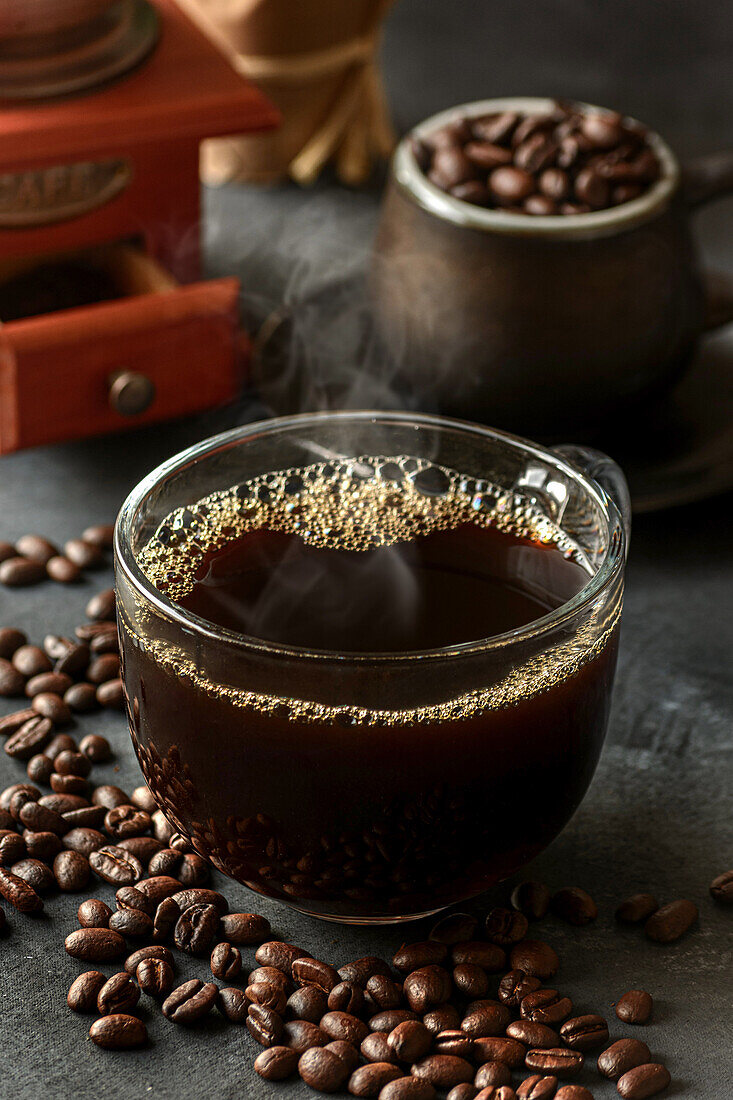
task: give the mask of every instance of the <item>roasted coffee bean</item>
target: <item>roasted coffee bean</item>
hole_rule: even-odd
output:
[[[551,1076],[544,1076],[540,1074],[535,1074],[528,1078],[519,1085],[517,1091],[517,1100],[551,1100],[555,1095],[558,1083],[557,1077]]]
[[[300,1019],[317,1024],[329,1008],[327,995],[321,990],[313,986],[306,986],[297,990],[288,997],[284,986],[279,989],[271,982],[255,983],[273,991],[271,996],[281,998],[287,997],[285,1014],[290,1018]]]
[[[39,715],[34,715],[9,737],[4,746],[6,754],[15,759],[26,761],[43,750],[48,741],[54,726],[50,720]]]
[[[89,927],[79,929],[69,934],[65,940],[65,951],[74,958],[89,962],[101,962],[115,960],[124,954],[126,947],[123,937],[118,933],[106,928]]]
[[[51,738],[44,750],[46,755],[53,761],[62,751],[77,751],[77,746],[73,737],[66,733],[58,733]]]
[[[477,999],[484,997],[489,987],[489,981],[485,971],[480,967],[474,964],[465,963],[455,967],[452,973],[453,982],[456,990],[461,996]]]
[[[205,888],[187,888],[170,895],[179,906],[182,912],[193,905],[213,905],[221,916],[227,914],[228,908],[228,903],[225,897],[219,892]],[[234,942],[230,936],[225,936],[230,942]],[[149,878],[148,882],[153,881]]]
[[[96,928],[107,928],[110,916],[112,915],[112,910],[101,900],[92,898],[86,900],[81,903],[77,911],[77,918],[81,927]]]
[[[43,752],[36,752],[35,756],[31,757],[25,769],[29,779],[34,783],[47,783],[51,778],[51,774],[54,769],[54,762],[43,755]]]
[[[617,1082],[617,1090],[620,1096],[628,1100],[642,1100],[655,1095],[667,1088],[671,1081],[671,1076],[664,1065],[657,1063],[648,1063],[636,1067],[625,1073]]]
[[[24,675],[17,670],[9,660],[0,657],[0,696],[9,697],[19,696],[23,694],[26,681]]]
[[[360,1057],[355,1047],[346,1041],[335,1040],[325,1045],[323,1049],[330,1051],[340,1058],[346,1067],[348,1076],[360,1065]]]
[[[124,1014],[114,1014],[104,1016],[94,1022],[90,1029],[89,1036],[95,1044],[104,1048],[114,1050],[127,1049],[142,1046],[147,1042],[147,1033],[144,1023],[136,1017]]]
[[[339,968],[338,972],[341,979],[345,981],[352,981],[365,988],[369,979],[374,976],[392,977],[391,971],[388,964],[382,958],[367,956],[354,961]]]
[[[280,941],[271,941],[260,944],[255,954],[256,961],[262,966],[269,966],[279,970],[287,976],[292,978],[292,964],[299,958],[310,957],[308,953],[293,945]],[[244,928],[245,936],[251,925],[249,920],[240,920],[230,921],[222,920],[222,930],[224,937],[231,942],[239,944],[249,942],[246,938],[241,940],[240,935]],[[229,916],[252,918],[257,922],[265,919],[255,917],[250,914],[230,914]]]
[[[550,1049],[532,1050],[527,1052],[525,1062],[526,1068],[559,1077],[571,1077],[577,1075],[583,1067],[584,1061],[583,1054],[576,1050],[565,1048],[554,1048]]]
[[[82,536],[83,541],[102,549],[111,549],[113,545],[114,533],[114,524],[97,524],[88,527],[83,531]]]
[[[578,887],[567,887],[560,890],[552,897],[551,906],[554,913],[574,926],[582,926],[596,919],[598,914],[597,906],[591,896],[585,891]]]
[[[174,930],[174,942],[178,949],[192,955],[201,955],[206,953],[210,950],[211,944],[218,932],[220,914],[216,906],[209,904],[194,904],[184,910],[176,923]]]
[[[116,891],[115,898],[118,910],[136,910],[148,915],[152,916],[155,910],[156,906],[146,893],[132,886],[122,886]]]
[[[473,936],[478,923],[475,917],[466,913],[454,912],[440,919],[434,926],[429,935],[429,940],[434,940],[446,945],[451,946],[459,942],[471,940]]]
[[[20,806],[26,801],[35,800],[41,796],[41,791],[32,784],[22,783],[17,783],[5,788],[0,796],[0,809],[10,812],[16,821]]]
[[[45,863],[33,858],[25,858],[13,864],[10,869],[11,873],[22,879],[27,883],[40,895],[47,893],[56,886],[56,881],[52,872]]]
[[[585,1051],[608,1042],[609,1035],[607,1021],[598,1014],[587,1014],[567,1020],[560,1028],[559,1034],[564,1042],[573,1049]]]
[[[349,1013],[341,1011],[329,1011],[322,1018],[319,1026],[331,1040],[341,1040],[359,1045],[370,1031],[367,1025],[357,1017]]]
[[[71,711],[60,695],[49,692],[42,692],[34,695],[31,709],[42,717],[47,718],[57,726],[68,725],[72,719]]]
[[[108,588],[103,590],[91,598],[87,604],[85,609],[85,613],[88,619],[95,621],[105,621],[114,622],[116,606],[115,593],[114,588]]]
[[[180,867],[184,857],[182,853],[170,848],[162,848],[151,857],[148,867],[148,873],[152,876],[164,875],[178,877],[177,872]]]
[[[167,962],[173,969],[173,956],[170,950],[166,947],[162,945],[149,945],[151,946],[142,947],[131,953],[125,960],[124,969],[129,975],[135,975],[137,968],[141,962],[150,959],[157,959]]]
[[[719,875],[711,882],[709,890],[712,897],[715,901],[725,905],[733,905],[733,869]]]
[[[57,555],[50,559],[46,564],[45,571],[49,578],[59,583],[66,584],[72,584],[79,580],[81,574],[81,570],[79,566],[64,555]]]
[[[110,653],[119,656],[119,638],[115,624],[109,623],[106,630],[99,630],[92,638],[89,643],[90,652],[94,655],[100,655]]]
[[[400,1077],[384,1085],[379,1094],[379,1100],[434,1100],[436,1095],[434,1087],[427,1080],[414,1077]]]
[[[348,1091],[352,1096],[367,1098],[376,1098],[387,1084],[403,1076],[402,1070],[393,1064],[383,1062],[381,1063],[372,1063],[361,1066],[354,1071],[348,1081]]]
[[[512,163],[512,152],[499,145],[484,141],[471,141],[464,148],[464,153],[473,166],[488,172],[495,168]]]
[[[14,733],[19,729],[28,721],[36,716],[36,712],[30,708],[26,708],[12,713],[0,719],[0,735],[7,736]]]
[[[175,901],[170,897],[166,897],[157,906],[153,921],[153,938],[157,940],[163,940],[167,938],[175,926],[181,915],[181,910]]]
[[[135,909],[121,909],[111,915],[109,922],[109,927],[129,938],[136,939],[148,939],[152,938],[154,928],[152,919],[147,914]]]
[[[398,1008],[402,1003],[402,987],[390,978],[383,975],[374,975],[366,982],[366,991],[370,996],[374,1004],[380,1009]],[[358,983],[349,983],[355,985]]]
[[[226,1019],[233,1023],[242,1024],[246,1021],[249,1002],[244,991],[235,987],[225,987],[219,991],[217,1006]]]
[[[68,850],[61,852],[55,857],[53,865],[53,872],[57,883],[60,889],[65,892],[75,892],[87,886],[90,878],[90,866],[87,858],[79,852]]]
[[[645,931],[648,938],[660,943],[668,943],[676,941],[689,930],[698,918],[698,908],[692,901],[681,899],[670,903],[657,910],[645,923]]]
[[[123,804],[108,811],[104,820],[104,828],[115,841],[135,836],[148,831],[151,824],[150,815],[131,805]]]
[[[282,1039],[284,1044],[300,1053],[315,1046],[324,1046],[329,1042],[331,1037],[320,1027],[310,1022],[302,1020],[290,1020],[282,1027]],[[258,1006],[250,1006],[253,1008]]]
[[[498,973],[506,967],[506,956],[504,950],[496,944],[479,941],[468,941],[453,946],[451,956],[454,966],[465,964],[478,966],[490,973]]]
[[[481,1037],[474,1040],[475,1059],[482,1064],[488,1061],[498,1061],[504,1063],[511,1069],[517,1069],[523,1065],[527,1048],[521,1043],[514,1039],[503,1037]]]
[[[16,822],[8,810],[0,809],[0,830],[10,831],[14,831],[16,827]]]
[[[513,946],[510,953],[510,964],[513,969],[520,969],[529,975],[539,978],[544,981],[552,977],[557,971],[559,967],[559,960],[557,954],[551,946],[543,941],[527,939]]]
[[[61,673],[52,671],[39,674],[30,678],[25,685],[25,693],[27,697],[32,698],[41,694],[51,693],[61,697],[72,684],[71,676]]]
[[[293,960],[291,968],[292,979],[299,985],[314,985],[326,993],[330,992],[340,981],[338,973],[333,967],[318,960],[308,957],[304,957]]]
[[[292,1076],[295,1072],[298,1064],[299,1056],[297,1052],[287,1047],[281,1046],[274,1046],[261,1052],[254,1061],[254,1069],[260,1076],[269,1081],[280,1081]]]
[[[77,977],[69,989],[67,996],[67,1003],[69,1008],[78,1013],[92,1013],[97,1011],[97,996],[100,990],[105,984],[107,980],[106,976],[98,971],[87,971]]]
[[[505,165],[493,169],[488,176],[488,187],[491,194],[497,203],[502,206],[515,205],[523,200],[535,190],[535,182],[529,172],[511,165]]]
[[[82,569],[92,569],[97,568],[104,564],[104,557],[98,546],[86,542],[82,539],[75,538],[67,541],[64,545],[64,552],[67,558]]]
[[[62,816],[73,810],[88,807],[88,802],[84,797],[70,794],[53,793],[49,795],[45,795],[38,799],[38,804]],[[68,819],[64,818],[68,827],[69,824]]]
[[[72,775],[62,775],[55,772],[51,774],[50,783],[53,791],[58,794],[66,794],[79,795],[83,797],[88,794],[89,786],[88,782],[81,777]]]
[[[300,1057],[298,1064],[298,1072],[302,1080],[316,1091],[330,1093],[337,1091],[344,1085],[349,1076],[349,1069],[336,1054],[324,1048],[314,1047],[304,1052]]]
[[[491,1087],[499,1087],[511,1084],[511,1071],[506,1064],[498,1061],[488,1061],[479,1067],[474,1080],[474,1083],[477,1089],[483,1089]]]
[[[418,1061],[426,1055],[430,1049],[433,1039],[426,1027],[419,1021],[405,1021],[392,1030],[387,1037],[387,1044],[400,1061],[411,1063]],[[452,1053],[450,1050],[443,1053]]]
[[[132,885],[139,881],[143,874],[143,867],[139,860],[131,853],[117,846],[108,845],[91,853],[89,857],[89,862],[92,869],[97,875],[106,881],[116,885]]]
[[[450,1004],[439,1005],[423,1015],[423,1022],[432,1035],[436,1035],[445,1030],[454,1030],[462,1028],[458,1011]]]
[[[506,947],[519,942],[525,938],[528,928],[528,921],[525,915],[519,911],[496,907],[490,911],[486,918],[485,925],[486,934],[488,939],[499,946]]]
[[[382,1063],[397,1064],[398,1060],[397,1056],[388,1043],[388,1033],[384,1031],[373,1031],[360,1043],[360,1051],[362,1055],[368,1062],[378,1064]]]
[[[248,985],[246,989],[246,994],[249,1001],[271,1009],[281,1015],[286,1012],[288,1003],[287,993],[284,988],[270,982],[256,982]],[[323,999],[320,1005],[323,1009],[316,1018],[315,1013],[310,1014],[315,1018],[311,1022],[317,1022],[326,1011],[325,996],[321,991],[317,991]],[[299,1017],[294,1013],[290,1014],[296,1018],[306,1018]],[[212,964],[212,973],[214,968]]]
[[[210,959],[210,968],[214,977],[221,980],[231,981],[236,979],[242,970],[242,959],[239,950],[228,943],[219,943],[213,949]]]
[[[14,556],[0,562],[0,583],[10,587],[22,587],[37,584],[46,577],[46,569],[44,565],[21,556]]]
[[[342,1011],[354,1015],[360,1015],[364,1006],[364,994],[361,988],[353,982],[338,982],[328,995],[328,1008],[333,1011]]]
[[[209,1012],[217,1001],[218,989],[214,983],[203,983],[197,979],[192,979],[179,986],[167,997],[162,1006],[163,1015],[179,1024],[188,1025],[196,1022]]]
[[[160,850],[160,842],[149,836],[138,836],[136,837],[128,837],[118,841],[118,846],[136,856],[143,864],[148,863],[153,856]]]
[[[107,811],[121,805],[125,805],[129,804],[129,798],[127,794],[118,787],[113,785],[102,785],[95,788],[92,797],[92,804],[99,806],[103,806]]]
[[[40,911],[43,907],[43,900],[33,888],[21,878],[4,868],[0,866],[0,895],[19,912],[28,913]]]
[[[52,671],[52,663],[41,647],[30,644],[26,644],[18,648],[12,656],[12,666],[26,678],[30,679],[40,674]]]
[[[539,979],[528,975],[522,970],[517,969],[509,971],[499,982],[497,997],[502,1003],[516,1008],[525,996],[539,989],[541,983]]]
[[[518,1020],[509,1024],[506,1029],[506,1035],[522,1043],[528,1048],[547,1049],[556,1047],[560,1045],[560,1040],[556,1031],[546,1025],[526,1020]]]
[[[392,963],[395,968],[404,974],[432,965],[439,965],[448,958],[448,948],[444,943],[433,941],[423,941],[410,944],[403,944],[393,957]],[[474,961],[461,959],[460,961]]]
[[[49,832],[33,832],[26,829],[23,834],[28,856],[46,862],[51,862],[57,853],[62,850],[62,841],[56,834]],[[68,834],[63,839],[65,844]]]
[[[503,1005],[491,1000],[485,1000],[471,1004],[468,1008],[460,1026],[462,1030],[472,1038],[477,1038],[499,1036],[503,1034],[511,1018],[509,1010]]]
[[[82,713],[87,713],[97,708],[96,690],[93,685],[84,682],[72,685],[64,694],[64,701],[73,712]]]
[[[86,643],[74,642],[69,639],[65,639],[66,644],[65,651],[55,658],[54,672],[64,674],[73,678],[81,675],[87,667],[90,657],[89,647]],[[47,654],[52,658],[52,655],[44,643]],[[74,685],[71,685],[66,691],[70,691]]]
[[[4,831],[0,836],[0,866],[10,867],[27,854],[25,842],[22,836],[13,831]]]
[[[436,965],[432,965],[419,968],[409,973],[405,980],[403,988],[405,997],[411,1009],[418,1013],[425,1013],[434,1005],[443,1003],[449,1000],[452,990],[452,984],[451,977],[445,969]]]
[[[7,627],[0,627],[0,659],[4,659],[9,660],[19,648],[27,643],[27,637],[25,633],[17,628]],[[1,549],[0,550],[0,561],[8,558],[3,559]]]
[[[556,1095],[555,1100],[594,1100],[593,1094],[587,1088],[577,1085],[565,1085],[560,1088]]]
[[[91,768],[91,762],[84,753],[65,750],[59,753],[54,760],[54,768],[58,774],[79,776],[85,778],[89,775]]]
[[[653,999],[649,993],[641,990],[633,990],[624,994],[619,1000],[616,1006],[616,1014],[619,1019],[626,1023],[639,1025],[647,1023],[651,1017],[653,1006]]]
[[[187,838],[180,833],[174,832],[170,837],[169,846],[173,849],[182,853],[190,853],[191,849],[191,846]]]
[[[103,808],[94,806],[86,806],[78,809],[64,812],[62,815],[69,826],[70,831],[77,828],[89,828],[98,833],[98,828],[103,822],[105,812]]]
[[[446,1054],[464,1058],[468,1060],[472,1059],[474,1054],[474,1046],[473,1039],[460,1029],[444,1030],[434,1037],[428,1031],[428,1035],[434,1043],[434,1052],[438,1054]],[[429,1046],[423,1053],[427,1053]]]
[[[651,1058],[649,1047],[644,1043],[635,1039],[621,1039],[614,1043],[598,1056],[598,1069],[600,1074],[612,1080],[617,1080],[631,1069],[649,1062]]]
[[[435,1088],[441,1090],[447,1090],[462,1082],[472,1082],[474,1077],[474,1070],[470,1063],[464,1059],[449,1055],[433,1054],[412,1065],[411,1072],[412,1076],[427,1081]]]
[[[150,789],[145,785],[141,785],[133,790],[131,794],[131,804],[138,808],[150,814],[157,812],[157,805]]]
[[[99,685],[96,691],[96,700],[102,707],[120,710],[124,709],[125,702],[124,687],[123,680],[116,678]]]
[[[100,989],[97,998],[97,1011],[103,1016],[118,1013],[130,1013],[139,1002],[140,990],[133,981],[129,974],[121,972],[112,976]]]
[[[86,670],[86,680],[91,683],[97,686],[119,678],[120,665],[119,658],[114,654],[103,654],[94,658]]]
[[[369,1018],[369,1026],[374,1031],[383,1031],[388,1033],[392,1030],[400,1023],[406,1020],[415,1019],[419,1018],[417,1013],[411,1010],[401,1009],[391,1009],[380,1012]]]

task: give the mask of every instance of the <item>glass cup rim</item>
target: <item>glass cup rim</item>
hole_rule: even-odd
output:
[[[429,414],[367,410],[310,412],[255,421],[208,437],[172,456],[149,472],[129,493],[117,516],[114,533],[115,569],[123,572],[129,585],[165,618],[174,621],[185,630],[216,644],[222,643],[266,655],[352,664],[386,664],[455,658],[494,651],[542,637],[574,618],[598,597],[624,569],[626,536],[623,520],[614,501],[597,482],[585,474],[583,470],[552,450],[507,432],[455,418]],[[581,486],[594,500],[608,524],[608,544],[601,566],[576,594],[557,608],[521,627],[485,638],[441,647],[400,652],[344,652],[287,645],[269,641],[219,626],[178,606],[156,588],[141,569],[132,551],[131,535],[136,515],[148,495],[170,476],[225,446],[308,424],[314,425],[335,419],[403,425],[461,432],[487,440],[498,440],[554,466]]]

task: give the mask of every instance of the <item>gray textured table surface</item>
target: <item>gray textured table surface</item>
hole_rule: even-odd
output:
[[[655,1019],[643,1036],[674,1073],[669,1096],[715,1100],[733,1089],[733,1027],[730,1022],[733,915],[716,908],[706,894],[712,875],[733,865],[733,769],[731,657],[733,653],[733,499],[729,497],[637,521],[633,539],[621,655],[608,743],[590,793],[570,825],[530,870],[554,886],[581,883],[596,896],[602,915],[591,929],[575,931],[550,919],[541,928],[563,957],[559,982],[581,1010],[597,1009],[615,1020],[611,1004],[626,988],[648,988],[656,998]],[[403,0],[390,20],[384,54],[389,87],[400,128],[447,104],[481,96],[522,92],[564,94],[619,105],[663,130],[685,152],[733,144],[733,99],[729,82],[731,29],[728,5],[671,1],[660,5],[582,2]],[[140,1053],[112,1054],[96,1050],[87,1039],[88,1021],[67,1011],[64,993],[80,966],[63,954],[62,939],[73,926],[77,898],[50,899],[42,921],[12,916],[12,936],[0,942],[3,1025],[1,1095],[27,1099],[43,1096],[157,1098],[314,1095],[300,1083],[268,1087],[250,1069],[255,1047],[244,1029],[225,1025],[215,1016],[186,1035],[156,1013],[147,1015],[152,1047]],[[298,303],[317,289],[323,273],[358,271],[369,242],[378,198],[376,191],[349,193],[325,182],[307,195],[286,187],[257,192],[232,188],[206,197],[209,268],[243,275],[247,316],[262,317],[284,298]],[[34,529],[60,539],[76,535],[87,522],[111,519],[128,489],[154,464],[191,442],[253,414],[241,406],[147,431],[20,454],[0,460],[0,538],[13,538]],[[402,939],[399,930],[365,931],[326,925],[258,900],[239,886],[227,888],[232,906],[265,911],[281,936],[338,963],[365,953],[390,954]],[[700,927],[675,946],[661,947],[613,926],[612,911],[620,897],[647,888],[666,900],[688,895],[701,905]],[[14,593],[0,588],[0,623],[21,625],[37,641],[49,628],[62,633],[72,629],[101,577],[75,590],[46,586]],[[129,789],[140,780],[123,721],[118,715],[85,717],[77,732],[99,731],[111,739],[117,755],[96,774]],[[699,226],[706,246],[717,262],[733,264],[733,216],[728,202],[705,214]],[[617,1094],[589,1068],[581,1079],[603,1100]],[[0,759],[0,787],[22,778],[20,765]],[[204,963],[182,962],[181,974],[204,976]],[[314,338],[324,326],[312,324],[304,333]],[[419,939],[425,930],[417,926],[406,934]],[[619,1023],[615,1037],[634,1033]]]

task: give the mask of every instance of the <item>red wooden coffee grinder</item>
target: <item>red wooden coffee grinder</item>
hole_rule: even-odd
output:
[[[266,129],[277,124],[277,113],[257,89],[246,82],[170,0],[5,0],[0,7],[0,453],[34,445],[105,432],[194,412],[232,399],[240,388],[244,339],[237,329],[238,281],[232,278],[200,281],[199,143],[206,137]]]

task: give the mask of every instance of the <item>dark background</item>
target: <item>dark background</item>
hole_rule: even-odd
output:
[[[602,911],[596,926],[576,931],[549,920],[542,930],[564,959],[558,981],[580,1011],[599,1010],[614,1020],[612,1003],[628,988],[647,988],[656,996],[656,1018],[642,1036],[674,1074],[669,1096],[717,1100],[733,1082],[733,1033],[730,1016],[733,916],[715,907],[706,894],[710,878],[733,864],[732,790],[733,523],[729,496],[635,521],[620,662],[608,743],[590,793],[569,827],[529,870],[555,887],[576,882],[592,891]],[[493,95],[557,93],[620,108],[658,128],[683,156],[733,145],[733,14],[728,3],[661,0],[655,3],[560,0],[400,0],[387,24],[383,58],[389,95],[399,130],[448,105]],[[63,953],[62,939],[73,927],[77,898],[52,899],[42,921],[12,915],[12,936],[0,942],[4,1093],[26,1100],[42,1096],[153,1098],[312,1095],[302,1084],[269,1087],[251,1072],[255,1046],[243,1029],[222,1025],[217,1017],[187,1034],[153,1013],[148,1016],[152,1047],[140,1053],[108,1054],[93,1048],[86,1036],[89,1021],[68,1012],[64,993],[81,967]],[[206,195],[208,269],[242,276],[244,315],[257,322],[286,299],[305,320],[300,331],[304,359],[354,352],[329,311],[309,307],[319,287],[360,271],[368,251],[379,199],[379,186],[350,193],[326,179],[306,193],[287,186],[256,190],[232,187]],[[123,436],[46,448],[0,460],[0,538],[15,538],[32,529],[63,541],[91,522],[110,520],[133,484],[156,463],[193,441],[255,415],[251,403]],[[403,938],[423,938],[425,927],[367,932],[322,924],[258,900],[242,887],[227,889],[232,907],[266,912],[280,935],[337,964],[365,953],[391,954]],[[675,946],[661,947],[613,926],[612,909],[623,896],[650,888],[664,901],[687,895],[701,906],[700,927]],[[75,591],[48,585],[23,592],[0,589],[0,624],[21,626],[38,642],[46,631],[71,632],[89,595],[112,577],[99,577]],[[130,789],[140,780],[121,717],[85,717],[78,731],[109,735],[118,756],[95,775]],[[726,199],[700,214],[697,225],[703,253],[719,266],[733,268],[733,201]],[[602,1100],[617,1094],[588,1068],[581,1080]],[[22,768],[2,757],[0,786],[22,779]],[[204,977],[205,964],[182,961],[180,975]],[[715,339],[733,364],[731,336],[723,334]],[[614,1037],[636,1032],[611,1024]],[[494,897],[478,900],[476,911],[485,910]]]

